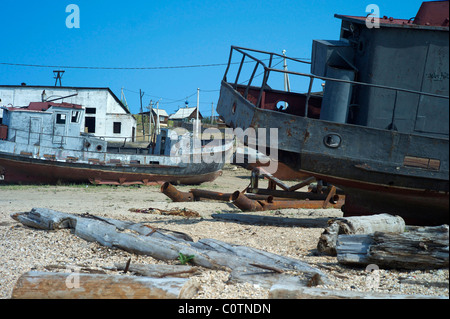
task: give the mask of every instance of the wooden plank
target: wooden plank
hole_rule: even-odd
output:
[[[31,271],[22,275],[18,280],[13,290],[12,295],[12,299],[166,299],[191,298],[198,292],[198,286],[188,279],[182,278],[157,278],[117,275],[74,273],[48,272]]]
[[[425,158],[409,156],[405,156],[404,159],[403,165],[405,166],[421,168],[427,169],[429,164],[429,158]]]

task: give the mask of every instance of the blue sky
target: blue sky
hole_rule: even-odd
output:
[[[0,63],[30,64],[60,66],[120,67],[124,68],[147,67],[185,66],[227,63],[231,45],[280,53],[285,49],[289,57],[310,58],[312,39],[339,39],[340,20],[334,18],[334,14],[366,16],[366,5],[373,3],[379,6],[381,16],[408,19],[415,16],[422,1],[412,0],[331,1],[275,0],[182,1],[174,0],[142,1],[131,0],[125,1],[112,0],[106,1],[67,0],[18,1],[2,0],[0,24]],[[220,83],[226,67],[222,65],[210,67],[181,68],[142,70],[66,69],[61,83],[66,86],[109,87],[119,98],[122,87],[133,114],[139,112],[139,90],[144,91],[143,106],[160,99],[160,107],[166,109],[169,114],[183,106],[187,96],[190,106],[195,106],[197,100],[196,91],[200,87],[200,110],[205,117],[211,115],[211,104],[216,105],[219,95]],[[18,85],[23,82],[29,85],[54,85],[53,68],[44,68],[4,65],[0,64],[0,84]],[[77,4],[80,10],[80,28],[66,28],[66,7],[70,4]]]

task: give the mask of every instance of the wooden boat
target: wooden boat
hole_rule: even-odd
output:
[[[179,136],[173,130],[161,129],[154,142],[141,146],[128,143],[113,143],[87,133],[80,133],[85,109],[80,105],[65,103],[41,102],[32,102],[28,107],[18,108],[3,108],[3,123],[0,127],[0,175],[2,183],[66,183],[89,182],[97,184],[127,185],[134,184],[151,184],[169,182],[175,184],[198,184],[213,180],[220,175],[226,159],[232,153],[232,141],[202,141],[189,133]],[[212,160],[208,160],[211,153],[216,155]]]

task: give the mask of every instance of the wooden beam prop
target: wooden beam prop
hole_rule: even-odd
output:
[[[364,235],[339,235],[336,247],[338,261],[343,264],[365,266],[370,264],[374,264],[381,268],[420,269],[426,269],[449,268],[449,226],[447,225],[429,227],[411,226],[407,227],[407,231],[399,233],[376,232],[372,234]]]
[[[329,255],[336,256],[336,244],[338,236],[342,234],[348,235],[363,234],[370,234],[376,231],[396,233],[402,233],[405,229],[406,226],[404,220],[399,216],[395,216],[387,214],[376,214],[378,215],[362,216],[355,216],[343,218],[337,218],[328,220],[328,225],[320,237],[317,247],[318,251]]]
[[[95,274],[50,272],[31,271],[22,275],[18,280],[13,290],[12,295],[12,299],[179,299],[188,299],[193,297],[197,293],[198,287],[191,280],[184,278],[158,278],[131,276]]]

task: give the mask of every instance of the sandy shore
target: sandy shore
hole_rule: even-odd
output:
[[[161,192],[158,186],[133,187],[118,187],[86,185],[82,186],[0,186],[0,298],[10,298],[14,286],[20,275],[32,269],[45,270],[51,265],[69,269],[78,265],[93,268],[112,267],[116,262],[125,263],[130,257],[133,263],[166,263],[147,256],[140,256],[116,249],[110,249],[75,237],[69,230],[51,231],[39,231],[25,227],[11,218],[9,214],[29,211],[34,207],[48,208],[68,213],[90,213],[94,215],[139,222],[145,221],[154,226],[188,233],[195,241],[201,238],[213,238],[231,243],[254,247],[304,261],[326,273],[332,282],[332,286],[326,287],[341,290],[372,291],[366,284],[367,272],[363,269],[346,267],[339,264],[335,257],[321,255],[317,253],[316,246],[324,227],[291,227],[261,226],[219,221],[211,218],[211,214],[227,212],[241,212],[231,204],[222,202],[209,201],[182,203],[174,203]],[[448,269],[421,271],[380,270],[380,279],[379,292],[394,294],[416,294],[448,297],[449,275]],[[195,275],[195,279],[201,284],[201,289],[195,298],[268,298],[268,290],[252,284],[227,284],[229,273],[225,271],[214,271],[202,268],[200,274]],[[228,165],[221,176],[213,182],[203,184],[194,188],[225,192],[232,192],[245,189],[249,182],[250,171]],[[334,209],[319,210],[297,209],[286,209],[277,211],[253,213],[253,214],[297,218],[302,217],[317,218],[342,216],[342,211]],[[170,209],[175,207],[186,208],[197,211],[201,218],[189,218],[131,212],[130,209],[146,209],[151,208]],[[194,186],[181,186],[177,188],[186,191]]]

